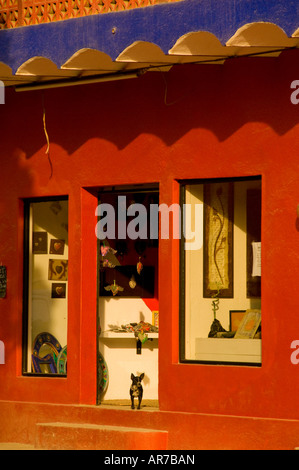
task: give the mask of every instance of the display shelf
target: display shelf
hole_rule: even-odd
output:
[[[133,332],[121,332],[109,331],[110,330],[101,332],[100,336],[101,338],[110,339],[136,339],[136,338]],[[150,333],[144,333],[148,335],[148,339],[158,339],[159,335],[160,334],[152,332]]]

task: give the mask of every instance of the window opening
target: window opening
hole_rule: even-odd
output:
[[[67,331],[68,309],[67,291],[68,281],[68,202],[66,198],[25,201],[24,238],[24,308],[23,331],[23,374],[53,375],[67,375]]]
[[[189,205],[190,211],[184,210],[184,223],[199,227],[203,234],[202,245],[196,249],[186,249],[183,239],[181,245],[180,339],[180,360],[185,363],[190,361],[260,365],[261,361],[261,177],[245,178],[189,181],[181,183],[181,196],[184,209]],[[196,215],[201,214],[200,220],[193,220]],[[190,220],[186,220],[186,214],[192,214]],[[195,208],[201,206],[202,210],[196,212]]]
[[[158,334],[159,326],[158,273],[158,227],[151,234],[150,206],[159,204],[158,186],[136,188],[123,187],[99,191],[98,220],[96,232],[98,239],[99,304],[99,360],[98,403],[117,404],[131,406],[129,390],[132,385],[132,377],[142,376],[143,398],[141,406],[157,406],[158,400]]]

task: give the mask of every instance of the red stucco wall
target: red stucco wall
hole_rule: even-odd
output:
[[[290,102],[290,82],[299,78],[298,51],[289,51],[278,58],[234,59],[224,65],[178,66],[166,74],[155,72],[134,80],[22,93],[6,89],[6,104],[0,108],[0,168],[1,196],[0,262],[7,266],[8,282],[6,299],[0,299],[0,339],[5,342],[6,364],[0,366],[0,400],[64,403],[96,403],[96,239],[94,234],[96,198],[86,188],[109,185],[155,182],[160,183],[160,202],[178,202],[178,179],[229,177],[262,175],[262,231],[263,251],[262,304],[263,318],[262,367],[178,364],[178,243],[162,239],[159,253],[160,273],[159,398],[161,410],[279,418],[299,418],[296,401],[299,384],[299,367],[291,363],[291,342],[299,338],[298,289],[299,227],[295,210],[299,201],[299,126],[298,122],[299,108]],[[21,365],[22,343],[22,197],[69,195],[69,265],[68,378],[22,377]],[[43,111],[42,100],[43,93],[53,175],[51,179],[42,120]]]

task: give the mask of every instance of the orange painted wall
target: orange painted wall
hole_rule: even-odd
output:
[[[94,234],[96,198],[89,189],[97,186],[155,182],[160,183],[160,202],[178,202],[178,179],[230,177],[262,175],[262,230],[263,252],[262,304],[263,318],[262,367],[178,364],[178,243],[162,239],[159,252],[160,272],[159,397],[161,410],[294,419],[299,419],[299,411],[295,404],[299,385],[299,366],[291,364],[291,342],[299,338],[299,320],[297,300],[299,252],[299,224],[296,217],[296,209],[299,202],[299,108],[290,103],[290,82],[299,78],[298,51],[283,53],[280,58],[234,59],[224,65],[178,66],[166,74],[154,71],[134,80],[22,93],[6,89],[6,104],[0,108],[1,135],[0,262],[7,266],[8,280],[7,297],[0,300],[0,338],[6,346],[6,365],[0,365],[0,400],[40,402],[94,404],[96,399],[96,239]],[[69,291],[68,378],[22,377],[21,365],[22,343],[22,198],[61,195],[69,194]],[[51,179],[42,119],[44,99],[53,173]]]

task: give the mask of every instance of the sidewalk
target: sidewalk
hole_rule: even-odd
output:
[[[0,451],[3,450],[34,450],[34,445],[15,443],[0,443]]]

